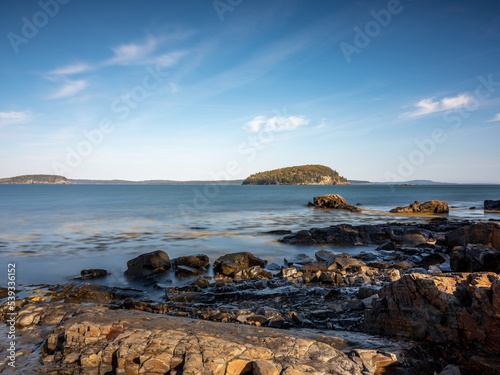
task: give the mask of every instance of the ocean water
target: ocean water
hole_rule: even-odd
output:
[[[301,247],[281,244],[276,241],[282,236],[264,233],[273,230],[283,229],[292,231],[342,223],[369,224],[396,221],[429,221],[432,215],[411,215],[403,216],[387,213],[391,208],[434,199],[448,201],[451,208],[448,218],[482,221],[500,218],[500,214],[485,213],[482,208],[484,199],[500,199],[500,186],[486,185],[389,186],[367,185],[337,186],[246,186],[224,185],[0,185],[0,258],[5,269],[0,274],[0,283],[6,285],[7,263],[16,262],[17,282],[23,284],[64,283],[79,275],[80,270],[88,268],[104,268],[111,272],[110,276],[96,282],[114,286],[139,286],[122,276],[128,260],[144,252],[164,250],[173,258],[183,255],[206,254],[213,260],[222,254],[240,251],[249,251],[263,258],[282,264],[283,257],[303,252],[312,255],[320,247]],[[351,204],[362,203],[363,213],[318,210],[305,206],[315,195],[339,193]],[[354,253],[373,250],[371,246],[332,247],[333,251]],[[170,273],[163,276],[165,283],[180,282]]]

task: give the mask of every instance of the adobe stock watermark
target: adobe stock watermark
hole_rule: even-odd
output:
[[[401,0],[389,0],[387,4],[386,8],[378,11],[372,10],[370,12],[372,19],[365,24],[363,28],[356,26],[353,29],[355,34],[352,43],[353,44],[342,41],[339,46],[347,62],[352,63],[352,54],[360,54],[362,50],[369,46],[373,39],[379,36],[383,29],[389,26],[394,16],[400,14],[404,8],[400,1]]]
[[[407,157],[399,156],[398,158],[399,162],[396,173],[389,171],[385,172],[384,176],[386,182],[394,182],[403,181],[413,175],[417,168],[423,165],[427,159],[436,151],[439,145],[447,141],[451,133],[459,129],[463,125],[463,120],[469,118],[473,112],[478,109],[482,101],[489,99],[494,92],[500,87],[500,81],[494,81],[493,74],[489,74],[486,78],[482,76],[477,77],[478,83],[474,91],[474,95],[468,98],[467,102],[465,102],[463,106],[445,111],[442,116],[444,122],[452,125],[451,129],[438,127],[433,130],[430,136],[421,140],[415,140],[416,147],[409,153]]]
[[[161,71],[158,64],[155,69],[149,66],[146,69],[146,73],[143,77],[141,84],[134,87],[127,93],[114,100],[110,104],[110,109],[117,116],[114,122],[111,118],[106,117],[101,119],[97,127],[89,131],[83,131],[83,139],[78,142],[74,147],[66,146],[66,155],[63,162],[55,161],[52,162],[52,168],[56,174],[61,175],[72,172],[76,168],[80,166],[84,159],[93,153],[94,149],[98,147],[103,143],[105,136],[111,134],[116,128],[115,123],[117,121],[123,121],[127,119],[132,111],[150,96],[152,92],[156,90],[169,74]]]
[[[50,19],[55,17],[59,13],[61,6],[68,4],[71,0],[41,0],[37,3],[40,8],[38,11],[33,14],[30,18],[26,17],[21,17],[21,25],[20,34],[13,32],[8,32],[7,37],[15,53],[19,53],[19,48],[21,45],[26,44],[36,36],[41,28],[45,27],[49,22]]]
[[[219,182],[204,186],[203,189],[197,188],[193,188],[193,198],[190,205],[183,204],[179,204],[178,208],[185,222],[188,224],[189,213],[195,213],[200,211],[209,207],[210,201],[218,197],[219,195],[226,186],[225,181],[235,179],[241,172],[242,163],[247,163],[251,162],[257,157],[258,153],[267,147],[272,143],[275,138],[276,134],[285,130],[287,126],[285,122],[278,123],[271,127],[262,127],[252,135],[247,136],[246,139],[237,146],[238,157],[231,160],[226,163],[225,168],[216,172],[211,172],[210,177]],[[277,117],[287,118],[286,109],[281,112],[277,110],[274,111]],[[237,159],[243,159],[242,161]]]
[[[244,0],[214,0],[212,3],[213,7],[219,18],[221,22],[223,22],[225,18],[224,14],[228,12],[233,12],[237,6],[238,7],[243,1]]]
[[[16,365],[16,320],[17,316],[16,307],[16,263],[8,263],[7,267],[8,285],[7,292],[8,290],[7,304],[6,323],[8,328],[7,335],[7,365],[15,369]]]

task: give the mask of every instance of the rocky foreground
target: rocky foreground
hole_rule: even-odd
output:
[[[205,255],[180,257],[171,260],[163,250],[145,254],[128,261],[126,275],[165,290],[164,298],[153,300],[142,290],[114,288],[85,283],[56,286],[31,287],[19,292],[16,301],[16,368],[13,372],[8,363],[9,348],[2,341],[0,371],[20,373],[83,374],[445,374],[500,374],[500,226],[494,223],[449,222],[441,219],[424,224],[341,225],[296,232],[282,238],[282,242],[311,246],[378,244],[377,250],[353,257],[323,249],[315,252],[314,258],[304,254],[287,257],[283,265],[271,264],[248,253],[227,254],[211,263]],[[192,277],[192,282],[186,286],[169,288],[156,282],[156,275],[161,272],[174,272],[179,277]],[[105,277],[105,270],[85,270],[81,278]],[[0,318],[9,325],[9,305],[5,302],[0,308]],[[213,278],[205,274],[211,265],[215,274]]]

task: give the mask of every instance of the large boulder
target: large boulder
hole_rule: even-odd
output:
[[[429,340],[447,345],[452,344],[472,349],[478,349],[491,354],[500,355],[500,275],[492,273],[479,273],[463,274],[447,274],[443,276],[435,276],[419,274],[405,275],[400,279],[387,285],[378,292],[381,298],[373,302],[373,309],[365,311],[365,324],[368,332],[379,334],[386,334],[407,337],[419,340]]]
[[[128,269],[124,272],[127,277],[138,278],[146,277],[152,275],[156,273],[164,272],[168,271],[171,267],[171,262],[167,253],[160,250],[152,252],[143,254],[139,256],[128,261],[127,264]]]
[[[416,201],[412,204],[406,207],[397,207],[389,211],[392,213],[445,213],[449,212],[448,204],[449,203],[437,200],[432,200],[421,204],[420,202]]]
[[[484,208],[485,210],[494,211],[500,211],[500,200],[485,200],[484,203]]]
[[[314,197],[313,202],[308,205],[319,208],[323,208],[343,210],[348,210],[354,212],[361,212],[361,209],[352,205],[349,205],[347,201],[341,196],[337,194],[328,194]]]
[[[214,263],[213,268],[216,273],[222,274],[227,276],[231,276],[236,272],[240,270],[255,266],[264,267],[267,263],[267,261],[261,259],[248,252],[239,252],[237,253],[227,254],[218,258]]]
[[[500,251],[500,226],[495,223],[478,223],[480,224],[475,224],[456,229],[445,233],[445,242],[449,249],[451,249],[456,246],[460,246],[464,247],[469,244],[474,244],[487,245],[492,247],[498,251]]]
[[[500,251],[497,251],[493,248],[487,245],[468,244],[468,245],[464,247],[458,246],[452,249],[450,260],[451,271],[469,272],[490,271],[500,273]]]

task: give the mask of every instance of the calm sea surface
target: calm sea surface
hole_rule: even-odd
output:
[[[219,255],[230,252],[249,251],[259,256],[281,264],[284,256],[301,252],[312,254],[319,248],[289,246],[276,243],[280,236],[263,233],[279,229],[296,230],[342,223],[360,224],[382,223],[390,221],[428,221],[430,216],[401,216],[387,213],[391,208],[408,205],[416,200],[422,202],[434,199],[448,201],[451,207],[448,219],[471,219],[481,221],[493,218],[500,219],[500,214],[484,213],[482,207],[484,199],[500,199],[500,186],[476,185],[400,186],[393,187],[368,185],[338,186],[290,186],[140,185],[0,185],[0,257],[6,268],[0,274],[1,285],[6,285],[7,262],[15,262],[17,266],[17,282],[22,284],[66,282],[86,268],[105,268],[113,274],[98,283],[117,286],[135,286],[122,276],[128,260],[142,253],[159,249],[166,251],[172,257],[201,253],[209,255],[212,261]],[[362,203],[363,213],[357,213],[316,210],[305,206],[315,195],[338,193],[352,204]],[[357,246],[331,249],[336,251],[354,253],[371,250],[372,247]],[[164,281],[178,282],[169,273]]]

